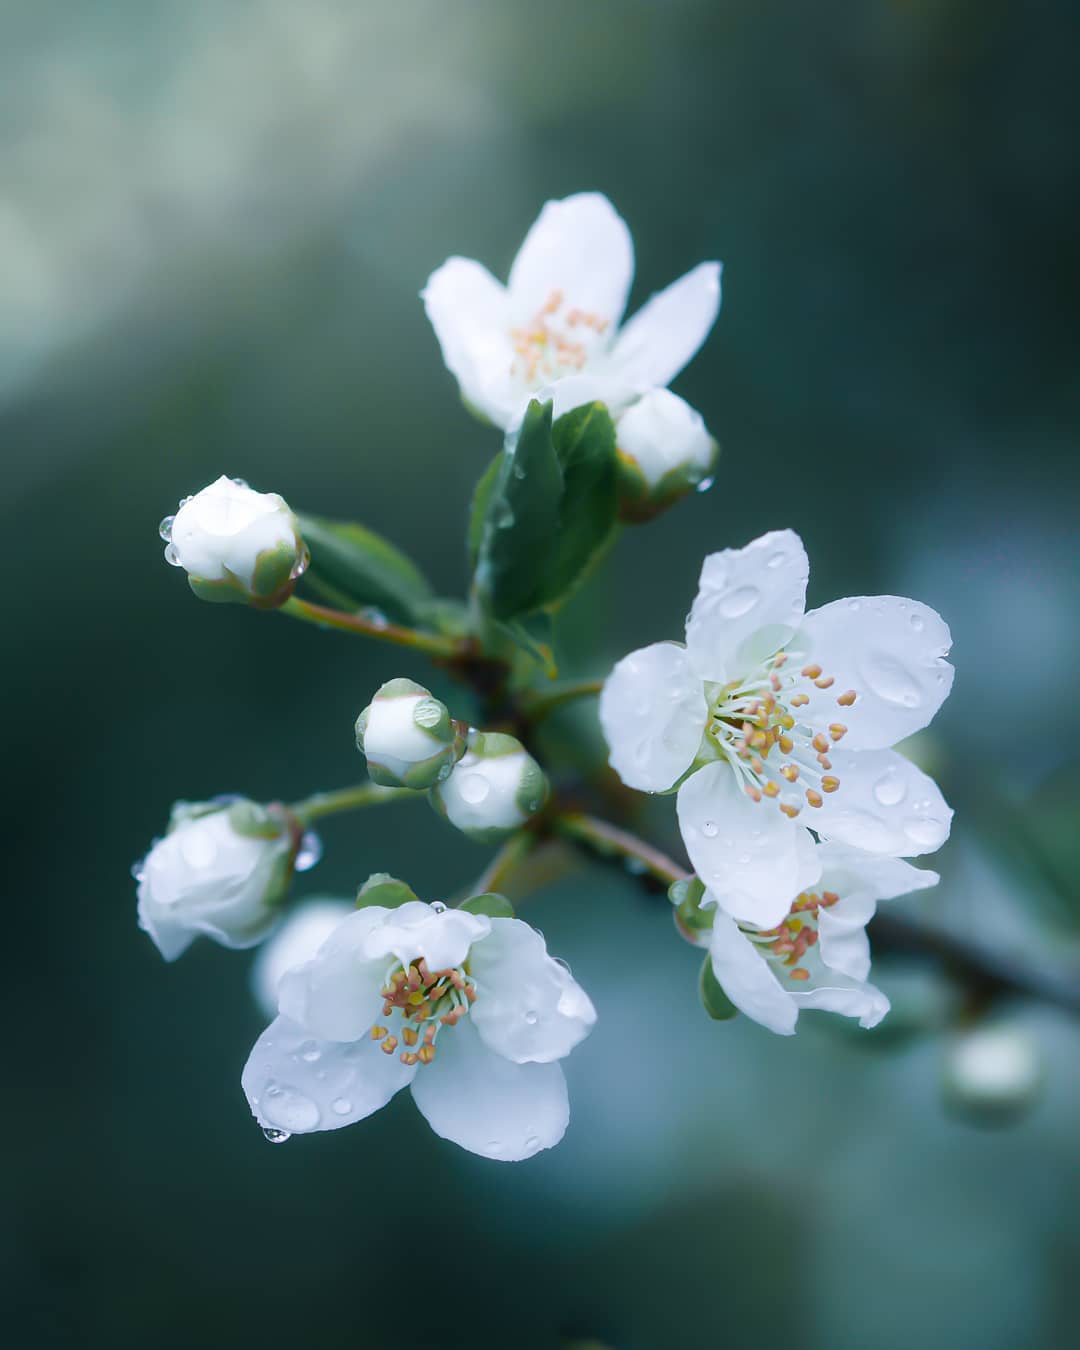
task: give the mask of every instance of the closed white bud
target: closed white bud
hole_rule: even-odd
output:
[[[284,816],[240,798],[232,803],[180,804],[174,807],[167,835],[156,842],[136,870],[139,926],[147,932],[168,962],[179,957],[200,933],[232,949],[256,945],[270,930],[291,878],[299,837]]]
[[[264,608],[278,607],[288,599],[309,558],[292,511],[278,494],[256,492],[241,480],[222,476],[197,494],[182,502],[175,516],[163,519],[159,532],[167,542],[165,560],[186,570],[193,593],[206,600],[245,603]]]
[[[1003,1022],[979,1026],[957,1033],[946,1043],[943,1070],[943,1086],[947,1104],[955,1111],[978,1123],[1004,1123],[1017,1119],[1036,1101],[1043,1083],[1043,1064],[1037,1043],[1025,1027]]]
[[[398,678],[385,683],[357,719],[355,731],[358,749],[366,756],[370,778],[378,784],[424,790],[445,779],[465,749],[464,735],[451,718],[448,709],[427,690],[409,679]]]
[[[699,414],[683,400],[666,389],[654,389],[639,399],[616,421],[616,437],[619,466],[620,511],[623,519],[635,522],[648,520],[688,493],[702,487],[714,467],[718,448]]]
[[[517,830],[544,805],[549,787],[543,771],[518,740],[507,734],[474,732],[469,733],[466,751],[446,779],[432,790],[431,799],[436,809],[466,835],[481,842],[494,842]]]
[[[251,989],[257,1004],[270,1020],[278,1014],[278,987],[281,979],[287,971],[312,959],[329,936],[348,915],[354,912],[354,905],[350,901],[333,899],[311,899],[301,903],[287,915],[281,924],[259,949],[251,970]]]

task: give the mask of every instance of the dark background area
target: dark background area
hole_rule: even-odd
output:
[[[4,695],[6,1037],[0,1201],[5,1320],[20,1347],[555,1346],[560,1335],[593,1336],[622,1350],[791,1343],[834,1350],[1056,1347],[1072,1342],[1079,1240],[1077,1024],[1034,1003],[995,1010],[1027,1032],[1046,1069],[1044,1097],[1009,1129],[987,1130],[948,1113],[940,1091],[950,993],[930,969],[880,967],[902,1034],[852,1034],[823,1018],[780,1041],[747,1021],[710,1025],[697,1007],[695,954],[675,939],[664,904],[596,868],[536,901],[532,916],[598,1003],[599,1027],[568,1062],[573,1118],[565,1143],[519,1168],[489,1164],[433,1137],[406,1097],[359,1127],[268,1147],[248,1115],[238,1074],[262,1020],[246,986],[251,957],[201,943],[168,968],[136,925],[130,865],[163,828],[171,801],[231,791],[291,799],[359,777],[350,724],[382,679],[428,673],[395,652],[243,610],[199,604],[161,559],[157,520],[223,470],[310,511],[360,518],[407,548],[443,590],[465,586],[462,534],[470,489],[499,441],[462,411],[416,293],[449,253],[480,258],[501,276],[544,199],[594,187],[609,194],[634,231],[638,267],[631,307],[705,257],[724,260],[725,303],[713,337],[677,385],[724,445],[715,488],[622,540],[610,564],[565,615],[564,674],[601,675],[627,648],[679,633],[703,553],[787,524],[802,532],[812,561],[810,602],[875,591],[918,595],[953,624],[956,691],[920,748],[958,812],[939,887],[897,906],[1049,970],[1080,972],[1077,884],[1078,338],[1077,9],[1063,0],[912,0],[506,4],[346,0],[76,4],[0,2],[0,509],[7,562]],[[392,870],[430,897],[462,886],[488,858],[419,805],[326,822],[324,860],[295,894],[347,895],[371,870]],[[670,803],[651,818],[670,834]]]

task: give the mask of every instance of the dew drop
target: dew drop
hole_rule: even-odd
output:
[[[352,1110],[352,1104],[349,1099],[342,1097],[338,1097],[333,1100],[331,1104],[331,1109],[337,1114],[343,1116],[349,1114]]]
[[[171,539],[171,532],[175,519],[175,515],[167,515],[161,521],[159,525],[159,535],[163,540],[168,541]]]
[[[181,499],[179,503],[179,507],[181,508],[185,506],[193,500],[193,496],[189,495]]]
[[[440,914],[446,912],[446,905],[440,901],[433,901],[431,904],[431,909],[436,913]]]
[[[520,481],[524,479],[526,475],[526,471],[523,465],[516,462],[513,467],[513,476]]]
[[[850,599],[848,602],[848,607],[852,612],[860,610],[860,602],[856,599]]]
[[[786,554],[783,552],[776,552],[768,559],[767,566],[772,569],[774,569],[782,565],[786,559]]]
[[[502,1151],[503,1145],[500,1140],[494,1139],[488,1141],[485,1146],[485,1152],[490,1156],[494,1157],[499,1155]]]
[[[702,834],[707,838],[715,838],[718,833],[718,825],[714,822],[710,820],[704,822],[702,826]]]
[[[715,479],[712,477],[708,477],[701,480],[697,485],[695,490],[699,493],[704,493],[709,491],[714,484]]]
[[[170,542],[166,547],[164,551],[164,557],[166,562],[171,566],[178,567],[182,565],[179,556],[178,552],[174,544]]]
[[[531,1009],[525,1012],[524,1017],[526,1023],[531,1026],[536,1025],[539,1019],[537,1012]]]
[[[890,655],[878,652],[870,654],[861,664],[863,677],[873,693],[886,702],[909,708],[918,707],[922,700],[921,691],[915,681],[900,662]]]
[[[533,1134],[528,1136],[525,1140],[525,1148],[531,1152],[537,1152],[541,1147],[541,1140],[537,1135]]]
[[[294,863],[295,871],[304,872],[310,870],[320,861],[323,851],[323,847],[321,839],[315,831],[309,830],[303,834]]]
[[[909,618],[909,623],[912,629],[917,632],[921,632],[925,626],[924,618],[919,613],[912,613]]]
[[[140,858],[131,864],[130,871],[131,876],[138,882],[142,881],[145,874],[145,866],[144,868],[145,859]]]
[[[477,773],[466,773],[459,779],[458,790],[462,799],[468,804],[478,804],[483,802],[488,796],[490,792],[490,785],[484,777]]]
[[[912,842],[925,849],[933,849],[939,847],[945,836],[945,826],[935,818],[931,817],[918,818],[913,817],[904,822],[904,832]]]
[[[263,1128],[262,1132],[266,1140],[273,1144],[280,1144],[285,1142],[291,1138],[291,1133],[286,1130],[267,1126]]]
[[[231,480],[234,485],[240,488],[245,489],[249,488],[249,483],[244,479],[239,477],[235,477]]]
[[[306,1041],[300,1048],[299,1054],[302,1059],[310,1063],[316,1062],[320,1057],[321,1051],[318,1045],[315,1041]]]
[[[513,510],[508,501],[502,500],[496,507],[494,515],[495,526],[500,529],[507,529],[514,525],[515,518]]]
[[[897,805],[904,800],[907,792],[907,787],[901,776],[894,771],[889,771],[880,778],[876,783],[873,790],[875,798],[881,805],[889,807]]]
[[[380,610],[374,607],[369,607],[361,611],[361,616],[373,629],[386,629],[389,625],[389,621],[384,613]]]
[[[319,1125],[320,1113],[317,1104],[310,1098],[291,1087],[275,1085],[267,1090],[261,1105],[261,1113],[274,1128],[289,1132],[313,1130]]]
[[[738,618],[750,612],[758,603],[760,596],[758,589],[753,586],[744,586],[737,589],[724,596],[720,602],[719,609],[723,617],[730,619]]]

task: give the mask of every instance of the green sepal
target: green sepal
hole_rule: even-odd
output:
[[[675,920],[677,928],[689,940],[696,942],[700,934],[709,932],[714,924],[714,909],[705,910],[700,907],[706,888],[696,875],[673,883],[668,892],[668,898],[675,907]]]
[[[310,563],[305,575],[308,581],[340,604],[344,599],[353,607],[371,606],[386,614],[389,619],[412,625],[423,623],[426,610],[434,598],[431,586],[410,558],[378,534],[354,522],[344,522],[301,514],[297,518],[302,537],[310,553]]]
[[[491,918],[515,918],[515,912],[511,902],[503,895],[496,893],[485,893],[480,895],[472,897],[461,904],[458,908],[467,912],[475,914],[485,915]]]
[[[213,603],[232,603],[246,605],[251,605],[251,596],[231,577],[215,581],[208,581],[188,574],[188,582],[191,590],[199,599]]]
[[[417,901],[418,897],[407,884],[386,873],[376,873],[371,875],[358,891],[355,904],[357,909],[372,906],[377,906],[393,909],[409,902]]]
[[[280,815],[253,801],[243,799],[234,803],[227,808],[230,826],[236,834],[246,837],[268,839],[276,838],[285,833],[284,823]]]
[[[703,1007],[711,1019],[724,1021],[734,1018],[738,1011],[724,992],[714,974],[710,955],[706,955],[699,977],[699,993]]]
[[[617,476],[618,516],[621,521],[632,524],[647,523],[684,497],[699,489],[703,483],[713,475],[720,450],[719,444],[714,438],[712,458],[707,466],[677,466],[663,475],[654,485],[650,486],[633,458],[621,451],[617,451]]]

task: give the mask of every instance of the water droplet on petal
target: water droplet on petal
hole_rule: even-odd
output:
[[[181,508],[185,506],[193,500],[193,495],[188,495],[181,499],[179,503],[179,507]]]
[[[272,1127],[263,1127],[263,1134],[267,1141],[273,1144],[280,1144],[285,1142],[292,1137],[289,1131]]]
[[[485,1152],[490,1156],[494,1157],[502,1152],[503,1146],[500,1140],[495,1139],[487,1142],[485,1146]]]
[[[337,1114],[343,1116],[349,1114],[352,1110],[352,1105],[351,1101],[343,1097],[338,1097],[333,1100],[331,1104],[331,1109]]]
[[[508,501],[502,500],[497,504],[494,515],[495,526],[500,529],[506,529],[513,526],[515,519],[514,512]]]
[[[321,1052],[320,1048],[315,1041],[306,1041],[300,1048],[299,1054],[301,1058],[307,1062],[311,1063],[316,1061],[320,1058]]]
[[[860,610],[860,602],[856,599],[850,599],[848,602],[848,607],[852,612]]]
[[[767,565],[769,568],[774,569],[782,565],[786,559],[786,554],[782,551],[772,554],[768,560]]]
[[[912,613],[909,618],[909,623],[912,629],[917,632],[921,632],[925,626],[924,618],[919,613]]]
[[[531,1152],[538,1151],[541,1147],[541,1141],[539,1137],[535,1135],[529,1135],[525,1141],[525,1148]]]
[[[320,1120],[319,1108],[311,1098],[291,1087],[274,1085],[268,1089],[261,1104],[261,1114],[276,1130],[289,1132],[314,1130],[318,1125]]]
[[[304,831],[294,863],[295,871],[302,872],[312,869],[320,860],[323,853],[323,847],[321,839],[314,830]]]
[[[431,905],[432,910],[440,914],[446,912],[446,905],[440,901],[433,901]]]
[[[171,532],[175,519],[175,515],[167,515],[161,521],[159,525],[159,535],[163,540],[168,541],[171,539]]]
[[[525,1022],[531,1026],[536,1025],[539,1019],[537,1012],[534,1010],[529,1010],[525,1012],[524,1017]]]
[[[140,858],[131,864],[130,871],[131,875],[137,882],[141,882],[145,874],[145,859]]]
[[[707,838],[715,838],[718,833],[718,827],[716,823],[710,820],[706,820],[702,826],[702,834]]]
[[[487,798],[490,792],[490,785],[485,777],[477,773],[466,773],[459,779],[458,790],[462,799],[469,804],[479,804]]]
[[[722,616],[729,619],[741,617],[751,611],[759,601],[760,594],[757,588],[753,586],[740,587],[726,595],[721,599],[719,607]]]
[[[238,487],[245,489],[249,487],[247,480],[239,477],[234,477],[231,481]]]
[[[932,817],[921,818],[913,817],[904,822],[904,832],[912,842],[922,848],[929,850],[939,847],[944,840],[946,828],[942,822]]]
[[[695,490],[699,493],[704,493],[710,490],[714,484],[715,479],[712,477],[703,478],[697,485]]]
[[[174,544],[170,542],[166,547],[164,551],[164,558],[169,565],[180,568],[181,564],[178,552]]]
[[[873,790],[876,800],[883,806],[895,806],[903,800],[907,792],[907,787],[902,777],[895,770],[890,770],[877,781]]]
[[[922,701],[922,695],[918,685],[899,660],[887,653],[870,653],[861,663],[862,674],[871,691],[884,701],[909,708],[916,708]]]

